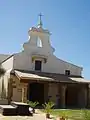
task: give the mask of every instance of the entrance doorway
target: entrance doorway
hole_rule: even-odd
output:
[[[33,102],[37,101],[41,104],[45,103],[44,102],[44,84],[40,83],[30,83],[29,86],[29,96],[28,96],[30,101],[34,101]]]
[[[77,108],[78,106],[78,87],[75,86],[75,85],[71,85],[67,87],[66,92],[66,104],[67,108]]]

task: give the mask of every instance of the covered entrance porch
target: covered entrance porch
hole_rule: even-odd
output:
[[[65,92],[65,104],[66,108],[73,108],[71,109],[76,108],[86,108],[88,105],[88,85],[86,84],[81,84],[77,83],[79,84],[68,84]]]
[[[19,93],[15,91],[16,93],[19,97],[18,101],[26,102],[28,100],[33,101],[37,101],[41,104],[46,102],[50,100],[54,102],[56,107],[61,108],[65,108],[69,107],[71,108],[75,108],[80,107],[78,108],[87,107],[90,103],[89,104],[90,98],[90,94],[88,84],[89,86],[88,82],[78,82],[74,80],[71,79],[67,76],[63,76],[61,75],[44,73],[44,75],[39,75],[43,73],[36,73],[32,72],[28,73],[27,72],[15,71],[16,73],[14,74],[18,77],[19,81],[16,87],[20,89]],[[15,98],[16,97],[13,97],[13,101]],[[82,79],[81,77],[80,79]],[[20,84],[20,88],[19,86]]]
[[[48,92],[49,84],[51,81],[55,81],[51,78],[47,77],[45,77],[38,75],[30,73],[26,73],[19,71],[15,71],[15,77],[16,75],[18,79],[15,78],[15,83],[17,79],[17,81],[18,83],[15,89],[17,88],[21,89],[20,90],[18,94],[17,92],[17,94],[17,96],[20,92],[21,100],[23,102],[27,102],[27,100],[35,102],[35,101],[39,102],[40,105],[48,101]],[[15,93],[13,94],[13,98],[14,99],[15,97],[14,96],[16,96],[14,94],[16,94],[16,93],[15,92],[17,91],[12,91]],[[20,98],[19,96],[19,100],[20,102]]]
[[[51,87],[53,88],[49,87],[49,94],[50,98],[49,99],[50,101],[54,101],[55,105],[55,108],[64,108],[64,109],[66,108],[71,109],[84,108],[88,107],[89,103],[88,105],[88,99],[89,101],[88,96],[89,96],[88,93],[89,95],[88,88],[88,84],[84,84],[70,83],[50,83],[51,85],[49,86],[53,86]]]

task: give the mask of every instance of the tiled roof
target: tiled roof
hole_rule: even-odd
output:
[[[34,78],[38,80],[40,77],[40,79],[43,78],[41,79],[47,78],[47,81],[55,82],[59,82],[74,83],[90,83],[89,79],[88,81],[83,78],[84,77],[78,76],[67,76],[63,74],[50,73],[40,72],[34,71],[20,70],[12,70],[11,73],[13,73],[14,75],[15,71],[16,71],[17,74],[22,78],[28,78],[29,80],[29,77],[34,79]]]
[[[9,57],[11,55],[0,54],[0,63]]]

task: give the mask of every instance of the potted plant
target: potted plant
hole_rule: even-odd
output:
[[[61,120],[65,120],[66,119],[65,116],[62,116],[58,119]]]
[[[44,107],[46,114],[46,118],[50,118],[50,114],[51,110],[54,105],[54,103],[50,101],[51,102],[46,103],[42,105]]]
[[[58,120],[67,120],[68,118],[68,117],[65,110],[64,110],[60,113],[59,118]]]
[[[32,109],[33,109],[33,113],[35,113],[35,107],[40,103],[36,101],[37,102],[28,101],[27,102]]]

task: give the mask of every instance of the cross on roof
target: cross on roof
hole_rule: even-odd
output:
[[[43,16],[41,13],[37,16],[39,16],[39,21],[38,26],[41,27],[42,27],[43,24],[42,23],[41,17]]]
[[[41,18],[43,15],[41,13],[37,16],[39,16],[41,22]]]

